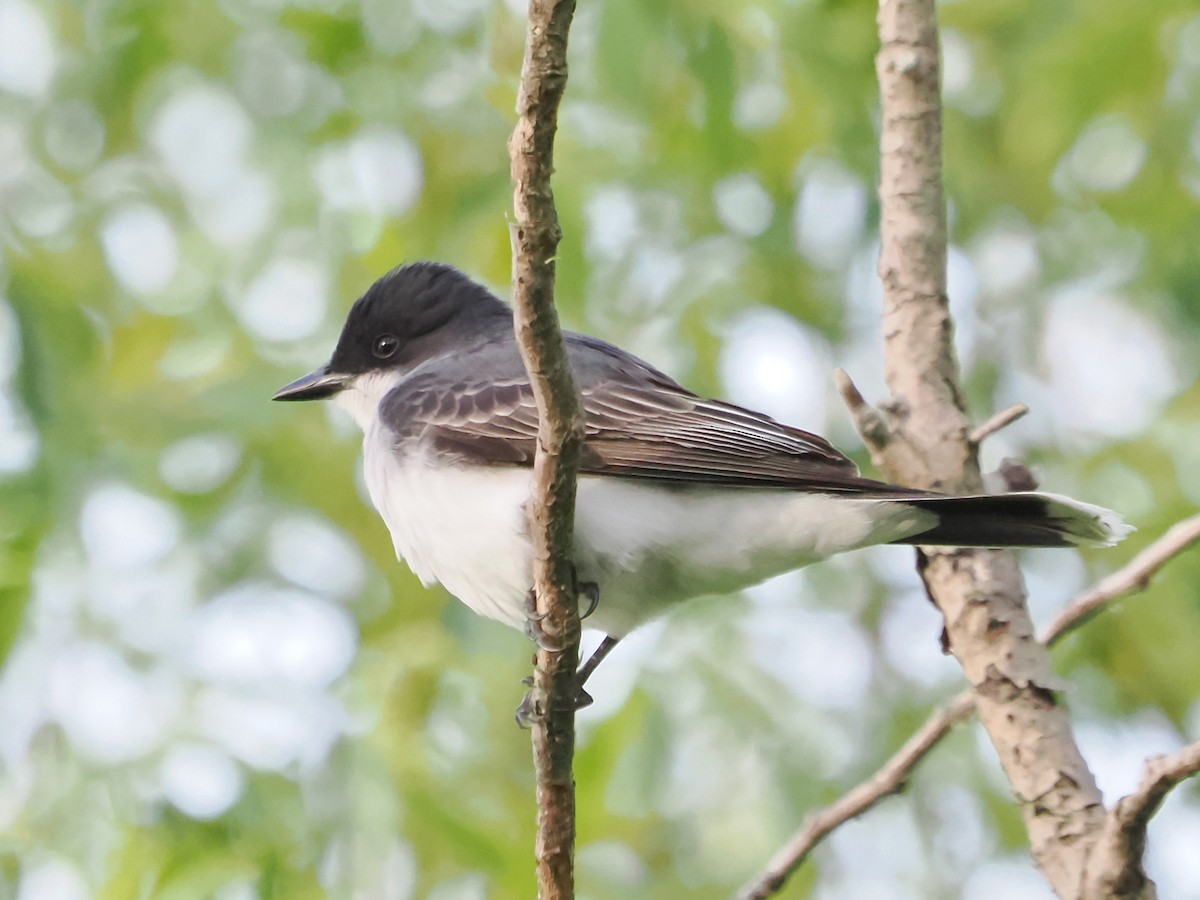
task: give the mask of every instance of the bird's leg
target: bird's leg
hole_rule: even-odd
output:
[[[576,673],[576,692],[573,702],[575,710],[586,708],[594,702],[592,697],[584,690],[584,684],[600,663],[617,645],[620,639],[609,636],[605,636],[601,643]],[[530,689],[525,695],[515,714],[516,723],[523,728],[527,728],[543,714],[533,697],[534,692]],[[532,689],[533,676],[527,676],[521,682]]]
[[[619,639],[606,635],[601,643],[576,673],[576,694],[572,702],[576,710],[589,706],[595,701],[583,688],[584,684],[600,663],[618,643]],[[552,652],[559,652],[563,648],[548,640],[540,625],[546,614],[536,611],[534,591],[530,590],[525,601],[527,635],[541,647]],[[542,715],[533,697],[533,690],[528,690],[515,713],[517,724],[525,728]],[[581,598],[586,597],[588,602],[586,609],[581,612],[581,619],[585,619],[593,613],[599,604],[600,594],[598,585],[589,581],[578,586],[578,593]],[[532,689],[533,676],[528,676],[521,682]]]
[[[575,706],[577,710],[587,707],[594,702],[592,697],[583,689],[587,680],[603,660],[615,647],[620,639],[606,635],[599,646],[581,666],[576,674],[576,689]]]

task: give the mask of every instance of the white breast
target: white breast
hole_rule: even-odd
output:
[[[390,435],[375,428],[364,441],[365,480],[372,500],[387,525],[397,554],[427,586],[439,582],[477,613],[522,628],[524,621],[524,599],[531,585],[531,553],[525,534],[524,506],[530,491],[530,470],[507,468],[487,469],[440,464],[423,451],[406,458],[392,450]]]

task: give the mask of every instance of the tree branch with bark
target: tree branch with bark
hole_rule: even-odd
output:
[[[1139,788],[1124,797],[1110,810],[1089,864],[1085,896],[1118,900],[1148,900],[1156,895],[1154,884],[1147,876],[1142,864],[1149,821],[1165,799],[1170,790],[1186,779],[1200,772],[1200,740],[1174,753],[1154,757],[1147,761]]]
[[[975,711],[974,690],[966,689],[939,707],[875,773],[830,804],[809,814],[798,831],[739,894],[740,900],[762,900],[780,891],[790,875],[805,862],[818,845],[838,827],[868,811],[883,800],[903,790],[915,769],[954,727],[970,718]],[[1200,542],[1200,514],[1178,522],[1119,570],[1107,576],[1068,604],[1038,638],[1049,647],[1120,599],[1146,588],[1155,575],[1170,561]]]
[[[517,111],[518,121],[509,143],[514,194],[513,261],[515,324],[518,342],[539,411],[539,434],[528,513],[533,550],[533,616],[543,640],[538,651],[531,693],[533,750],[537,780],[538,830],[536,848],[538,895],[543,900],[563,900],[574,896],[575,795],[573,770],[575,700],[580,624],[572,556],[576,474],[585,430],[582,405],[571,373],[554,302],[555,255],[561,236],[551,185],[557,113],[567,80],[567,39],[575,5],[573,0],[531,0]]]
[[[1123,805],[1152,811],[1185,763],[1154,779],[1145,803],[1122,803],[1109,814],[1073,735],[1067,712],[1060,702],[1046,644],[1035,637],[1020,574],[1011,552],[920,548],[917,563],[929,595],[944,616],[946,648],[956,657],[971,685],[969,700],[961,696],[934,717],[877,776],[849,795],[838,813],[854,814],[901,786],[905,775],[973,705],[1020,804],[1034,860],[1058,896],[1153,897],[1153,884],[1142,874],[1140,858],[1148,812],[1117,818]],[[893,480],[910,486],[960,493],[979,492],[983,486],[977,455],[979,441],[1020,414],[1020,409],[1003,412],[972,432],[959,380],[945,280],[947,237],[941,178],[941,119],[938,35],[935,0],[880,0],[878,18],[881,49],[877,56],[882,118],[880,150],[881,249],[879,271],[884,290],[885,375],[891,397],[880,411],[871,407],[843,374],[840,386],[874,461]],[[798,838],[792,856],[799,859],[835,823],[832,819]],[[1071,608],[1079,621],[1104,602],[1116,584]],[[1094,876],[1100,860],[1115,860],[1116,875]],[[1097,893],[1100,883],[1122,885],[1129,893]],[[1060,620],[1047,635],[1053,639],[1074,625]]]
[[[884,290],[885,375],[891,397],[883,411],[884,430],[860,408],[855,414],[874,460],[892,480],[911,486],[960,493],[980,492],[982,482],[953,347],[945,278],[947,243],[942,177],[938,30],[934,0],[880,0],[878,19],[881,48],[876,59],[882,110],[880,193],[882,214],[879,271]],[[1105,817],[1101,794],[1074,738],[1066,709],[1059,701],[1048,652],[1036,639],[1014,555],[1004,551],[919,549],[918,566],[930,596],[944,616],[946,643],[972,686],[977,712],[1020,804],[1035,861],[1059,896],[1075,896],[1082,881],[1088,852]]]

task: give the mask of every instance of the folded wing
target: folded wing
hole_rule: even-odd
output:
[[[693,394],[659,371],[611,345],[578,335],[568,335],[568,351],[586,412],[587,426],[580,472],[680,483],[772,487],[799,490],[863,493],[895,497],[921,494],[859,477],[855,464],[818,435],[779,423],[765,415]],[[531,388],[514,348],[492,347],[459,357],[445,357],[418,368],[384,400],[380,413],[399,444],[418,439],[440,454],[483,465],[531,465],[535,453],[538,416]]]

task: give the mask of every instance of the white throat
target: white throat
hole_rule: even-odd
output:
[[[379,404],[386,395],[401,382],[407,373],[401,369],[387,369],[368,372],[360,375],[334,397],[335,403],[350,414],[365,434],[369,433],[376,417]]]

